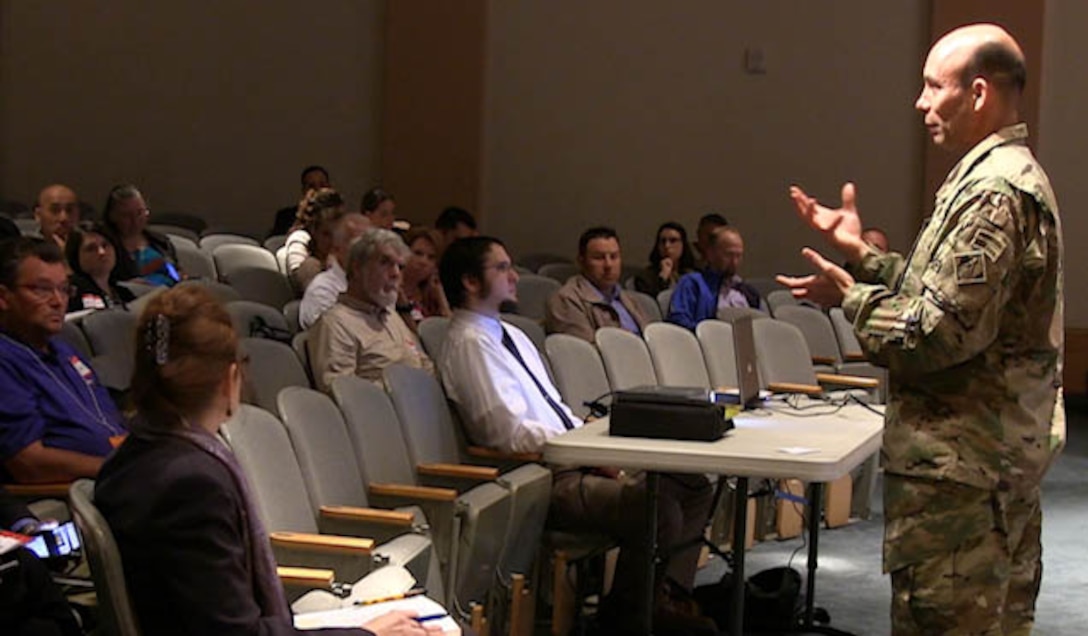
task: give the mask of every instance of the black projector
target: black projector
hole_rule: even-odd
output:
[[[713,392],[700,388],[643,386],[615,393],[610,411],[609,435],[617,436],[696,441],[714,441],[720,439],[733,425],[732,421],[726,418],[724,406],[715,403]]]

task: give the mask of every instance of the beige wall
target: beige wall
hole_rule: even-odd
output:
[[[915,234],[921,197],[923,128],[912,108],[928,34],[928,2],[873,3],[866,0],[731,2],[707,0],[678,3],[559,0],[527,3],[490,2],[483,200],[487,231],[507,238],[515,253],[544,250],[572,253],[581,230],[594,223],[614,224],[623,236],[628,262],[644,262],[657,224],[671,218],[692,226],[705,211],[721,211],[746,234],[749,275],[767,274],[782,267],[802,268],[798,250],[815,237],[800,227],[785,196],[789,183],[798,182],[822,198],[837,202],[842,181],[857,181],[864,221],[887,228],[894,246],[905,250]],[[746,75],[741,64],[747,46],[763,47],[768,71],[763,75]]]
[[[87,200],[99,207],[111,185],[131,180],[144,190],[154,210],[179,209],[201,213],[215,224],[264,234],[275,210],[298,199],[298,172],[309,163],[323,163],[354,204],[376,173],[380,95],[383,3],[375,1],[327,0],[317,3],[287,0],[201,2],[120,0],[102,1],[0,2],[0,196],[29,201],[43,184],[54,181],[70,183]]]
[[[1088,204],[1088,182],[1085,178],[1085,150],[1088,146],[1088,129],[1085,125],[1085,105],[1088,101],[1088,76],[1084,71],[1084,61],[1088,53],[1088,43],[1085,39],[1083,25],[1088,24],[1088,4],[1078,0],[1047,0],[1044,27],[1043,66],[1039,148],[1040,158],[1050,177],[1059,201],[1065,240],[1065,291],[1067,327],[1088,327],[1088,296],[1084,292],[1084,275],[1088,270],[1088,254],[1080,249],[1088,232],[1088,217],[1083,212]]]

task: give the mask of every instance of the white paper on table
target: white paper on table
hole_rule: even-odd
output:
[[[791,455],[805,455],[819,452],[818,448],[794,446],[796,447],[783,447],[778,449],[780,452]]]
[[[368,621],[395,610],[413,611],[420,616],[425,616],[448,613],[441,604],[423,595],[371,605],[351,607],[335,610],[302,614],[294,617],[295,628],[304,630],[323,628],[358,628]],[[444,634],[459,636],[462,631],[453,618],[447,615],[443,618],[430,621],[426,624],[440,626]]]

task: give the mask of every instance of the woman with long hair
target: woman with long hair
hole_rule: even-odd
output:
[[[448,316],[452,314],[439,280],[437,270],[438,242],[430,229],[421,227],[410,230],[405,237],[405,242],[411,251],[402,274],[401,296],[398,300],[398,312],[410,315],[413,323],[417,323],[430,316]]]
[[[339,193],[333,189],[327,187],[307,191],[299,202],[296,220],[288,235],[284,246],[287,275],[297,291],[301,294],[317,274],[326,268],[332,241],[332,229],[336,221],[344,212],[344,202]]]
[[[225,308],[201,287],[181,286],[151,299],[138,323],[136,363],[131,392],[138,412],[128,438],[103,466],[95,490],[96,502],[114,535],[123,560],[128,587],[143,633],[160,635],[203,634],[297,634],[273,560],[270,544],[243,474],[231,452],[216,435],[220,427],[239,407],[244,362],[239,355],[238,341]],[[357,629],[329,630],[325,633],[358,636],[369,633],[385,636],[427,633],[408,613],[390,613]]]
[[[650,264],[635,276],[635,288],[639,291],[655,297],[661,292],[674,286],[681,276],[695,269],[694,257],[685,229],[681,224],[671,221],[662,224],[657,231],[654,245],[649,256]]]
[[[163,286],[172,286],[181,280],[182,276],[174,248],[166,236],[147,229],[150,211],[141,192],[132,184],[116,186],[109,191],[103,210],[104,225],[108,229],[116,251],[117,260],[113,276],[116,281],[138,280],[150,285]]]
[[[136,297],[130,290],[116,284],[114,269],[117,261],[116,249],[109,237],[109,231],[101,223],[85,221],[71,231],[65,244],[65,255],[71,273],[70,279],[73,289],[69,297],[67,311],[71,312],[92,309],[105,309],[124,305]]]

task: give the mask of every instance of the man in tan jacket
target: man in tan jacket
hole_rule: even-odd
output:
[[[595,331],[602,327],[619,327],[640,335],[648,321],[633,298],[619,286],[622,263],[619,239],[614,229],[606,227],[595,227],[584,231],[579,240],[578,262],[582,273],[569,279],[547,302],[545,325],[547,333],[566,333],[593,342]]]

